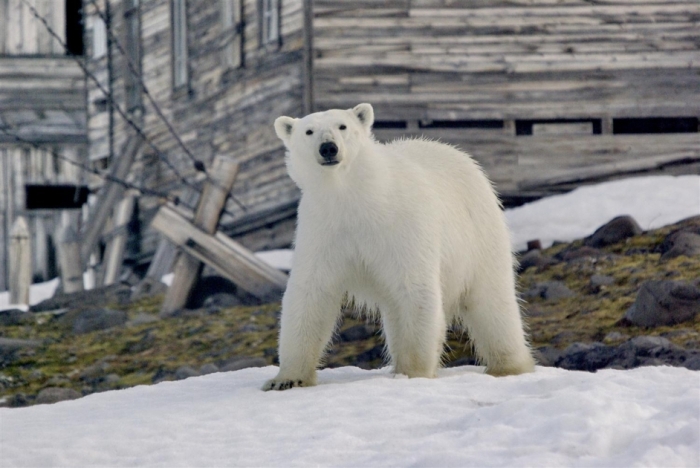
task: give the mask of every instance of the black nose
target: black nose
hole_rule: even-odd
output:
[[[326,142],[321,144],[319,152],[322,157],[327,160],[333,159],[338,153],[338,149],[337,145],[333,142]]]

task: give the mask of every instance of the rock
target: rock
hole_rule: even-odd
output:
[[[615,280],[613,277],[604,275],[595,274],[591,276],[590,281],[591,286],[595,287],[606,286],[614,284]]]
[[[556,366],[570,370],[580,370],[594,372],[607,366],[617,357],[617,349],[598,342],[589,344],[579,343],[574,343],[565,349],[562,356]]]
[[[56,387],[66,385],[70,383],[70,380],[64,376],[60,374],[51,377],[46,383],[46,385],[52,387]]]
[[[242,302],[236,295],[228,293],[215,293],[205,299],[203,303],[203,307],[208,309],[213,308],[217,308],[222,309],[236,307],[242,305]]]
[[[151,314],[140,313],[135,316],[127,322],[127,325],[134,326],[139,326],[145,324],[152,323],[160,320],[160,316]]]
[[[527,251],[537,250],[541,250],[542,249],[542,245],[540,240],[538,239],[533,239],[535,240],[531,240],[527,241]]]
[[[357,363],[368,363],[378,359],[384,359],[384,345],[376,345],[376,346],[364,352],[357,355],[356,359]]]
[[[219,367],[221,372],[228,372],[235,371],[248,368],[257,367],[266,367],[268,362],[264,359],[259,357],[235,357],[225,362]]]
[[[112,304],[125,304],[129,302],[131,294],[131,289],[128,284],[117,283],[115,284],[90,290],[77,292],[68,294],[57,294],[53,297],[31,307],[31,312],[38,312],[62,309],[86,309],[103,307]]]
[[[700,289],[692,284],[676,281],[655,280],[645,282],[641,286],[634,303],[625,314],[622,320],[623,324],[630,324],[643,327],[653,327],[667,325],[672,325],[691,320],[700,312]]]
[[[100,381],[102,377],[106,374],[109,369],[111,369],[111,365],[107,362],[102,361],[87,367],[80,372],[79,375],[80,380],[85,381],[91,384],[94,384]]]
[[[548,300],[558,300],[574,296],[576,294],[568,288],[563,282],[557,281],[550,281],[550,282],[537,283],[535,287],[523,293],[523,298],[528,299],[539,297]]]
[[[666,238],[662,243],[662,251],[666,245],[667,247],[660,259],[662,262],[682,255],[690,257],[700,255],[700,235],[692,232],[681,231],[670,234]]]
[[[9,309],[0,311],[0,326],[11,326],[33,324],[35,323],[35,318],[33,314],[28,312],[23,311],[18,309]]]
[[[80,398],[81,394],[70,388],[48,387],[41,390],[36,397],[35,404],[53,404],[61,401],[72,400]]]
[[[533,353],[537,363],[542,366],[551,367],[555,366],[561,358],[563,352],[553,347],[549,346],[545,346],[535,350]]]
[[[607,345],[616,344],[629,340],[629,335],[626,335],[619,332],[609,332],[603,339],[603,343]]]
[[[641,234],[643,230],[631,216],[618,216],[599,228],[590,236],[584,239],[584,245],[596,248],[603,247],[617,243],[627,238]]]
[[[210,306],[229,307],[233,307],[233,305],[219,305],[218,302],[222,304],[233,303],[235,297],[236,305],[259,305],[259,300],[246,292],[238,289],[234,283],[227,279],[216,275],[203,275],[194,287],[187,304],[187,308],[194,309]],[[208,305],[204,304],[210,297],[212,298]]]
[[[571,262],[576,260],[590,258],[597,258],[602,257],[607,255],[607,253],[599,249],[587,246],[581,246],[583,247],[572,248],[566,249],[556,255],[556,258],[567,262]]]
[[[518,267],[518,273],[521,273],[531,267],[544,267],[556,263],[556,259],[555,261],[552,257],[543,256],[540,250],[537,249],[529,251],[520,257]]]
[[[199,372],[200,375],[206,375],[219,372],[219,367],[212,363],[208,363],[201,366]]]
[[[364,340],[370,338],[374,335],[374,330],[371,328],[363,324],[359,324],[348,328],[340,332],[340,339],[345,342],[359,341]]]
[[[183,380],[191,377],[200,376],[199,372],[193,368],[189,366],[182,366],[175,370],[175,378],[178,380]]]
[[[684,367],[688,368],[687,369],[696,371],[700,370],[700,355],[697,355],[690,358],[684,362]]]
[[[153,297],[165,294],[168,287],[160,281],[154,278],[146,277],[133,287],[130,296],[131,301],[137,301],[146,298]]]
[[[84,334],[99,330],[103,330],[126,324],[127,318],[127,314],[123,311],[116,311],[108,309],[90,309],[88,310],[74,310],[70,311],[58,319],[59,324],[70,329],[75,334]]]
[[[21,349],[28,348],[35,348],[41,345],[43,342],[36,340],[29,340],[8,338],[0,337],[0,355],[11,353],[15,352]]]

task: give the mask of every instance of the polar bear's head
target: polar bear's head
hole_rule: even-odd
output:
[[[374,121],[374,113],[371,105],[363,102],[352,109],[344,110],[336,109],[311,114],[299,119],[283,116],[276,119],[274,125],[277,135],[284,143],[287,149],[287,164],[290,175],[297,184],[302,185],[304,179],[313,174],[322,174],[326,171],[332,171],[352,164],[365,143],[372,141],[371,128]]]

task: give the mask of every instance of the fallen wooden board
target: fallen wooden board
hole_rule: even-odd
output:
[[[266,302],[276,301],[280,299],[286,287],[287,275],[271,266],[258,258],[254,254],[220,232],[212,235],[194,226],[171,205],[167,204],[160,208],[151,225],[190,255],[207,264],[236,284],[240,288]]]

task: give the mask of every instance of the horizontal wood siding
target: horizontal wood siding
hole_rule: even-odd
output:
[[[514,121],[592,119],[608,124],[616,117],[700,117],[700,5],[697,1],[605,0],[592,3],[584,0],[477,0],[468,2],[432,0],[357,1],[319,0],[314,2],[314,87],[316,109],[347,108],[365,101],[374,104],[376,120],[405,123],[406,130],[376,130],[377,136],[384,141],[403,134],[422,135],[460,145],[471,152],[486,166],[503,191],[516,190],[520,180],[551,168],[593,165],[612,160],[687,151],[700,153],[699,134],[545,136],[515,137]],[[490,120],[503,121],[503,129],[436,129],[432,122]]]

